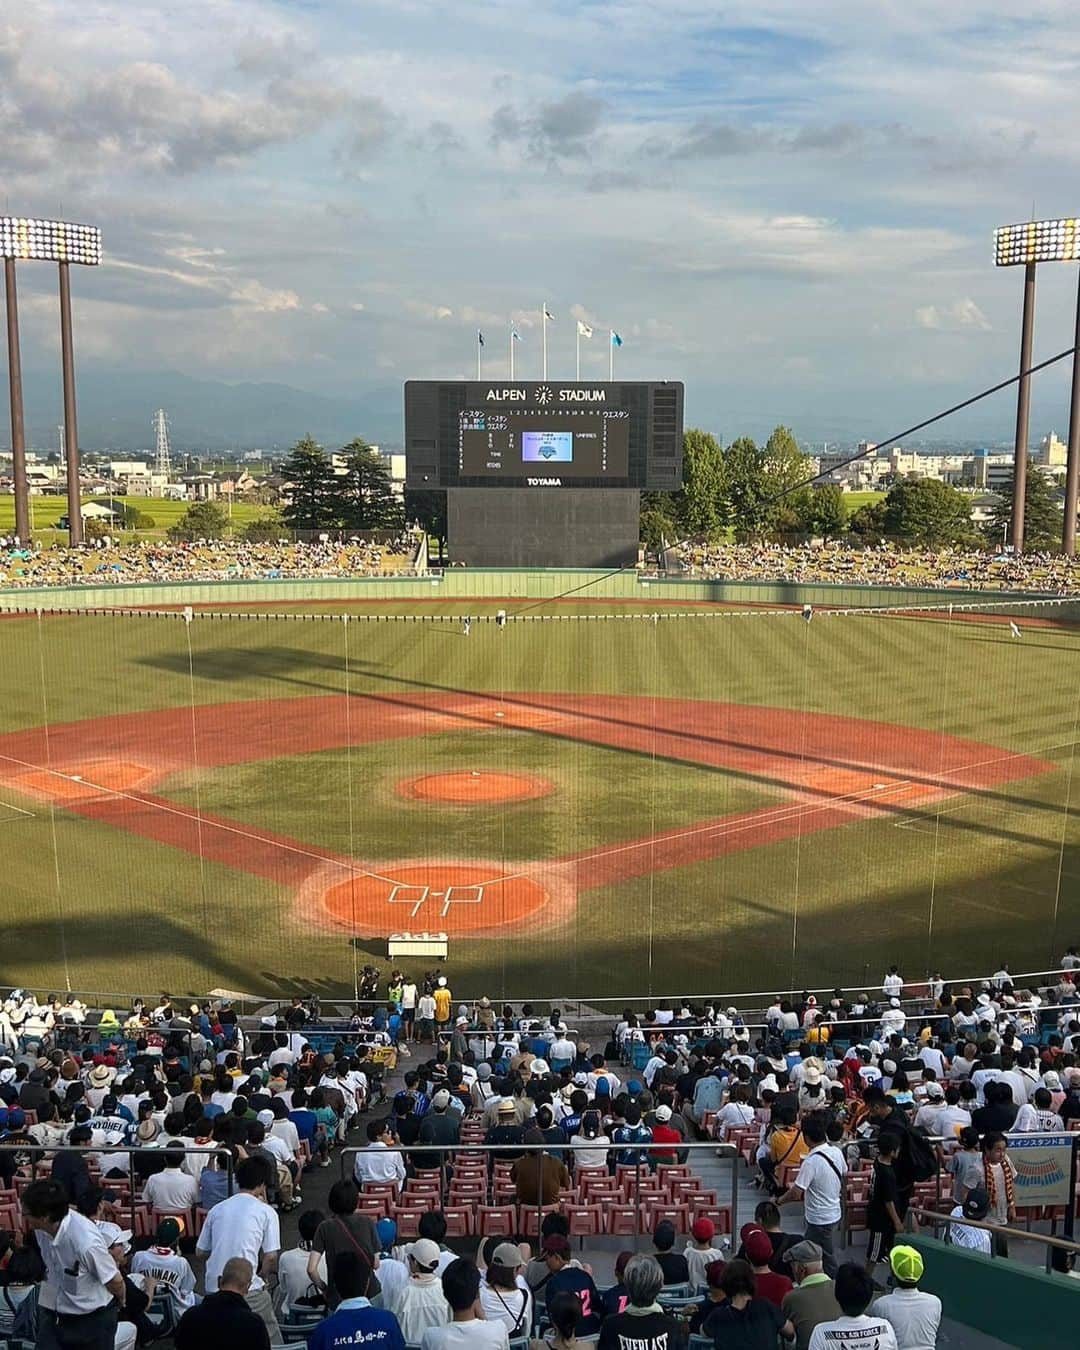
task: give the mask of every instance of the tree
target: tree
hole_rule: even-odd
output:
[[[676,499],[679,525],[685,535],[714,538],[721,527],[724,507],[724,459],[721,447],[712,434],[696,429],[689,429],[684,434],[683,486]]]
[[[242,531],[242,536],[246,542],[257,543],[274,542],[282,537],[283,529],[282,521],[274,516],[263,516],[249,522]]]
[[[863,538],[870,539],[880,538],[885,533],[885,504],[884,499],[866,503],[853,513],[848,523],[850,532]]]
[[[739,437],[724,451],[724,523],[731,525],[739,536],[752,536],[759,533],[765,528],[767,488],[764,472],[762,454],[754,441],[746,437]]]
[[[191,541],[201,539],[219,539],[225,535],[228,525],[228,516],[225,508],[213,501],[197,501],[187,508],[183,516],[167,531],[169,538],[175,541]]]
[[[922,546],[934,547],[946,544],[970,544],[976,539],[971,519],[971,503],[967,496],[946,483],[931,479],[906,479],[892,486],[885,499],[883,518],[884,533]]]
[[[1037,550],[1060,548],[1064,514],[1063,508],[1057,501],[1053,486],[1045,474],[1029,460],[1025,489],[1024,547]],[[987,542],[999,547],[1010,538],[1012,512],[1015,495],[1012,480],[1007,485],[997,490],[998,499],[992,509],[985,530]]]
[[[340,450],[346,461],[346,473],[335,477],[334,512],[336,522],[348,530],[394,529],[403,523],[402,505],[393,491],[389,464],[380,454],[360,438],[356,438]]]
[[[325,530],[333,527],[335,521],[336,493],[335,477],[330,457],[309,435],[300,440],[292,449],[282,467],[282,474],[290,499],[281,511],[283,519],[288,528],[306,530]]]
[[[446,490],[406,490],[404,503],[406,519],[411,522],[415,521],[429,535],[439,540],[440,552],[444,551],[447,535],[447,497]]]
[[[639,537],[648,549],[658,550],[666,543],[675,543],[680,532],[678,516],[678,498],[682,495],[662,492],[643,492],[641,499]]]
[[[799,515],[803,532],[826,538],[835,538],[845,533],[847,526],[847,515],[843,492],[837,484],[826,483],[808,489],[798,495]]]

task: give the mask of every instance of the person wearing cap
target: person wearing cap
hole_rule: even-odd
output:
[[[357,1152],[354,1165],[354,1179],[361,1187],[365,1182],[394,1184],[400,1188],[405,1183],[406,1171],[403,1155],[395,1150],[397,1144],[389,1118],[385,1117],[379,1120],[369,1121],[366,1128],[368,1142],[367,1147]]]
[[[457,1258],[448,1265],[440,1277],[443,1295],[451,1311],[451,1321],[445,1325],[429,1327],[421,1337],[421,1350],[492,1350],[509,1350],[508,1328],[502,1320],[489,1321],[485,1319],[480,1298],[480,1275],[475,1262],[467,1258]]]
[[[784,1295],[781,1307],[782,1312],[795,1327],[795,1350],[807,1350],[812,1332],[821,1323],[839,1317],[841,1310],[836,1300],[834,1283],[824,1271],[822,1250],[818,1244],[805,1239],[790,1247],[786,1255],[797,1286]]]
[[[759,1227],[747,1224],[741,1231],[742,1249],[755,1277],[756,1297],[763,1298],[774,1304],[778,1309],[782,1307],[784,1298],[793,1288],[790,1278],[771,1269],[770,1264],[774,1255],[772,1242],[768,1234]]]
[[[442,1288],[439,1271],[441,1253],[438,1243],[429,1238],[420,1238],[407,1248],[409,1279],[392,1297],[389,1310],[396,1316],[407,1345],[419,1345],[427,1328],[447,1325],[450,1319],[450,1312]]]
[[[332,1269],[332,1283],[340,1292],[340,1298],[334,1311],[314,1328],[308,1339],[309,1350],[328,1350],[347,1345],[379,1344],[386,1350],[405,1350],[405,1342],[401,1327],[393,1313],[374,1306],[370,1300],[372,1269],[357,1252],[341,1251],[335,1256]]]
[[[685,1248],[684,1255],[687,1264],[688,1280],[693,1293],[707,1288],[706,1271],[707,1267],[714,1262],[723,1260],[724,1254],[723,1249],[714,1244],[715,1226],[711,1218],[703,1215],[694,1221],[691,1227],[691,1240]]]
[[[496,1108],[496,1123],[489,1128],[485,1136],[485,1144],[504,1146],[499,1152],[490,1155],[493,1160],[512,1160],[522,1157],[525,1129],[518,1119],[518,1112],[513,1097],[503,1095],[498,1101]]]
[[[178,1246],[181,1235],[180,1223],[174,1218],[165,1218],[158,1224],[152,1246],[135,1254],[131,1263],[132,1275],[147,1277],[153,1280],[158,1288],[164,1288],[169,1295],[174,1314],[178,1318],[196,1302],[194,1273],[188,1260],[179,1254]]]
[[[671,1123],[673,1115],[671,1107],[665,1103],[657,1106],[654,1113],[655,1123],[651,1130],[652,1141],[657,1144],[681,1145],[684,1141],[680,1133]],[[664,1164],[673,1164],[678,1161],[677,1148],[650,1149],[650,1159],[654,1167]]]
[[[449,1025],[453,1009],[453,997],[445,977],[440,976],[438,981],[432,993],[435,1005],[434,1015],[435,1029],[437,1033],[446,1029]]]
[[[106,1238],[93,1221],[70,1209],[66,1192],[56,1181],[33,1181],[24,1191],[21,1200],[22,1216],[35,1237],[46,1268],[49,1314],[39,1310],[37,1346],[44,1350],[113,1350],[119,1312],[124,1306],[126,1292],[123,1277],[107,1245]]]
[[[422,1121],[418,1138],[420,1144],[457,1145],[460,1138],[460,1113],[450,1109],[451,1101],[450,1092],[445,1088],[440,1088],[431,1096],[431,1109]],[[416,1154],[417,1165],[427,1168],[441,1167],[450,1161],[449,1155],[440,1152]]]
[[[878,1298],[873,1304],[872,1313],[886,1318],[895,1331],[898,1350],[935,1350],[942,1316],[942,1302],[936,1295],[919,1290],[918,1285],[924,1272],[924,1261],[921,1253],[910,1245],[893,1246],[889,1260],[895,1287],[892,1292]]]
[[[949,1217],[951,1221],[946,1232],[945,1239],[948,1243],[984,1254],[988,1257],[992,1256],[991,1234],[987,1229],[974,1227],[958,1221],[964,1219],[976,1222],[985,1222],[990,1208],[990,1198],[988,1192],[981,1186],[970,1191],[962,1203],[957,1203],[951,1211]]]
[[[566,1292],[574,1294],[581,1303],[582,1319],[577,1330],[581,1337],[593,1336],[601,1329],[602,1301],[591,1274],[571,1259],[570,1239],[562,1232],[549,1232],[541,1241],[541,1259],[548,1272],[538,1286],[533,1286],[536,1294],[543,1290],[545,1302],[549,1305],[556,1294]],[[653,1261],[659,1280],[657,1291],[662,1284],[663,1276]]]
[[[835,1285],[835,1295],[841,1310],[840,1317],[819,1323],[811,1334],[807,1350],[898,1350],[896,1335],[890,1322],[883,1317],[867,1313],[875,1293],[875,1287],[871,1279],[861,1267],[853,1263],[846,1263],[838,1269]]]
[[[532,1297],[522,1272],[525,1262],[520,1248],[513,1243],[493,1236],[485,1242],[486,1273],[480,1287],[480,1301],[484,1316],[489,1322],[501,1321],[506,1327],[511,1340],[528,1335],[532,1322]]]
[[[805,1235],[822,1247],[826,1272],[831,1274],[836,1270],[834,1239],[841,1220],[843,1188],[847,1165],[843,1152],[827,1141],[827,1130],[823,1119],[812,1114],[803,1121],[803,1137],[810,1150],[803,1159],[794,1182],[776,1202],[780,1206],[801,1201],[804,1205]]]

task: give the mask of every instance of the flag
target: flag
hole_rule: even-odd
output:
[[[478,329],[477,334],[478,344],[481,349],[485,345],[483,336],[482,332]]]
[[[551,321],[555,321],[555,317],[547,308],[545,304],[543,307],[543,316],[546,320]]]
[[[521,342],[521,337],[519,333],[512,326],[511,331],[511,340]]]
[[[579,320],[577,322],[577,331],[579,335],[590,339],[593,335],[593,330],[589,325]]]
[[[610,330],[611,343],[615,347],[621,347],[623,344],[623,340],[619,334],[614,330]]]

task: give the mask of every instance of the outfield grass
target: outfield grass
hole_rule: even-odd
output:
[[[797,709],[948,734],[1053,762],[1051,771],[997,788],[797,837],[587,891],[565,925],[455,942],[451,967],[459,993],[667,993],[872,980],[894,959],[912,976],[931,966],[976,971],[1010,958],[1014,969],[1046,965],[1080,937],[1080,822],[1075,814],[1080,638],[1076,628],[1025,625],[1022,641],[1011,640],[1005,622],[969,623],[926,617],[814,617],[771,613],[645,622],[620,605],[617,620],[477,625],[465,640],[456,615],[480,610],[477,602],[437,606],[445,622],[386,622],[419,606],[406,601],[371,609],[380,622],[305,622],[295,617],[178,620],[69,615],[5,620],[0,626],[5,678],[0,734],[50,724],[33,751],[38,763],[63,761],[64,721],[253,700],[244,725],[263,729],[266,760],[221,768],[205,768],[184,729],[166,744],[147,737],[138,752],[188,766],[156,792],[204,811],[325,848],[372,859],[442,855],[545,859],[775,802],[775,786],[755,778],[527,731],[442,733],[284,757],[274,749],[279,700],[310,700],[313,719],[324,696],[346,693],[389,698],[462,693],[611,693],[640,697],[643,725],[657,696]],[[0,781],[0,841],[6,842],[0,983],[154,989],[351,987],[354,954],[344,934],[314,928],[297,909],[295,889],[44,804]],[[502,808],[450,808],[400,801],[393,790],[399,778],[442,769],[511,767],[553,780],[555,796]],[[604,606],[566,605],[545,611],[559,616],[603,612]],[[350,840],[345,805],[351,770],[355,822]],[[363,942],[358,959],[385,955],[378,942]],[[14,769],[0,758],[0,780]]]
[[[178,522],[192,503],[186,501],[132,496],[115,496],[110,498],[104,494],[83,495],[82,502],[111,502],[119,506],[131,506],[155,520],[153,529],[136,532],[122,531],[123,537],[150,537],[162,535],[172,525]],[[66,542],[66,532],[56,528],[57,521],[67,514],[67,496],[34,496],[30,498],[33,536],[47,543]],[[230,518],[232,530],[238,531],[253,520],[276,515],[275,509],[268,506],[238,502],[233,506]],[[0,496],[0,534],[10,534],[15,530],[14,496]]]
[[[856,491],[843,494],[843,501],[849,519],[857,510],[866,505],[874,504],[884,499],[886,495],[883,491]]]

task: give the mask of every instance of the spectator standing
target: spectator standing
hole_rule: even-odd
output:
[[[803,1160],[794,1183],[777,1201],[779,1206],[801,1200],[804,1204],[805,1236],[822,1247],[825,1272],[832,1276],[836,1270],[834,1239],[841,1220],[843,1180],[847,1167],[842,1151],[827,1142],[825,1121],[817,1116],[808,1116],[803,1124],[803,1136],[810,1149]]]
[[[250,1309],[263,1320],[271,1344],[281,1344],[282,1340],[265,1280],[275,1273],[281,1244],[278,1215],[267,1202],[267,1189],[272,1183],[271,1164],[264,1158],[254,1157],[243,1160],[236,1169],[238,1193],[220,1202],[209,1213],[197,1243],[197,1250],[207,1256],[205,1287],[208,1294],[216,1293],[226,1262],[240,1256],[250,1265],[252,1273],[245,1298]]]
[[[315,1328],[308,1340],[309,1350],[334,1350],[343,1346],[379,1345],[382,1350],[404,1350],[405,1344],[399,1323],[391,1312],[373,1307],[368,1297],[371,1274],[371,1267],[356,1252],[342,1251],[334,1258],[330,1278],[340,1297],[335,1311]]]
[[[1013,1225],[1016,1220],[1015,1169],[1007,1153],[1007,1139],[1003,1133],[992,1131],[983,1137],[981,1144],[984,1174],[984,1187],[989,1199],[989,1210],[986,1221],[997,1226]],[[1008,1256],[1008,1242],[1001,1234],[994,1234],[995,1246],[999,1255]]]
[[[329,1215],[318,1228],[313,1239],[307,1267],[309,1280],[325,1292],[328,1306],[332,1312],[337,1307],[338,1295],[332,1279],[336,1258],[342,1251],[352,1251],[367,1263],[372,1276],[366,1287],[365,1297],[374,1298],[382,1291],[376,1276],[378,1244],[374,1223],[368,1215],[356,1212],[360,1192],[353,1180],[342,1180],[331,1186],[328,1198]],[[319,1255],[324,1256],[328,1280],[319,1273]]]
[[[421,1338],[421,1350],[509,1350],[508,1329],[503,1321],[485,1321],[480,1299],[480,1274],[474,1262],[466,1258],[457,1258],[448,1265],[441,1275],[442,1292],[451,1312],[451,1321],[446,1325],[429,1327]]]
[[[787,1257],[795,1278],[796,1287],[784,1296],[781,1311],[794,1325],[796,1341],[795,1350],[808,1350],[811,1334],[820,1323],[840,1317],[841,1311],[836,1299],[834,1282],[824,1273],[821,1248],[813,1241],[805,1240],[789,1248]]]
[[[903,1230],[903,1223],[898,1210],[898,1190],[894,1168],[901,1141],[893,1134],[887,1131],[879,1135],[878,1154],[873,1163],[873,1171],[867,1211],[867,1224],[869,1235],[866,1260],[868,1272],[872,1272],[873,1265],[887,1260],[895,1239]]]
[[[125,1302],[125,1282],[96,1223],[71,1209],[64,1188],[53,1180],[33,1181],[22,1194],[21,1211],[35,1238],[46,1268],[46,1284],[49,1292],[48,1307],[39,1306],[37,1344],[38,1350],[113,1350],[119,1313]]]
[[[885,1317],[895,1332],[898,1350],[935,1350],[942,1316],[942,1301],[935,1295],[919,1291],[918,1286],[924,1272],[924,1261],[919,1251],[907,1245],[893,1247],[889,1258],[891,1269],[897,1286],[893,1292],[877,1299],[873,1306],[872,1313]]]
[[[183,1314],[175,1330],[174,1339],[176,1350],[269,1350],[270,1342],[265,1322],[250,1309],[247,1299],[254,1273],[251,1263],[244,1258],[234,1257],[225,1262],[218,1278],[216,1290]]]

